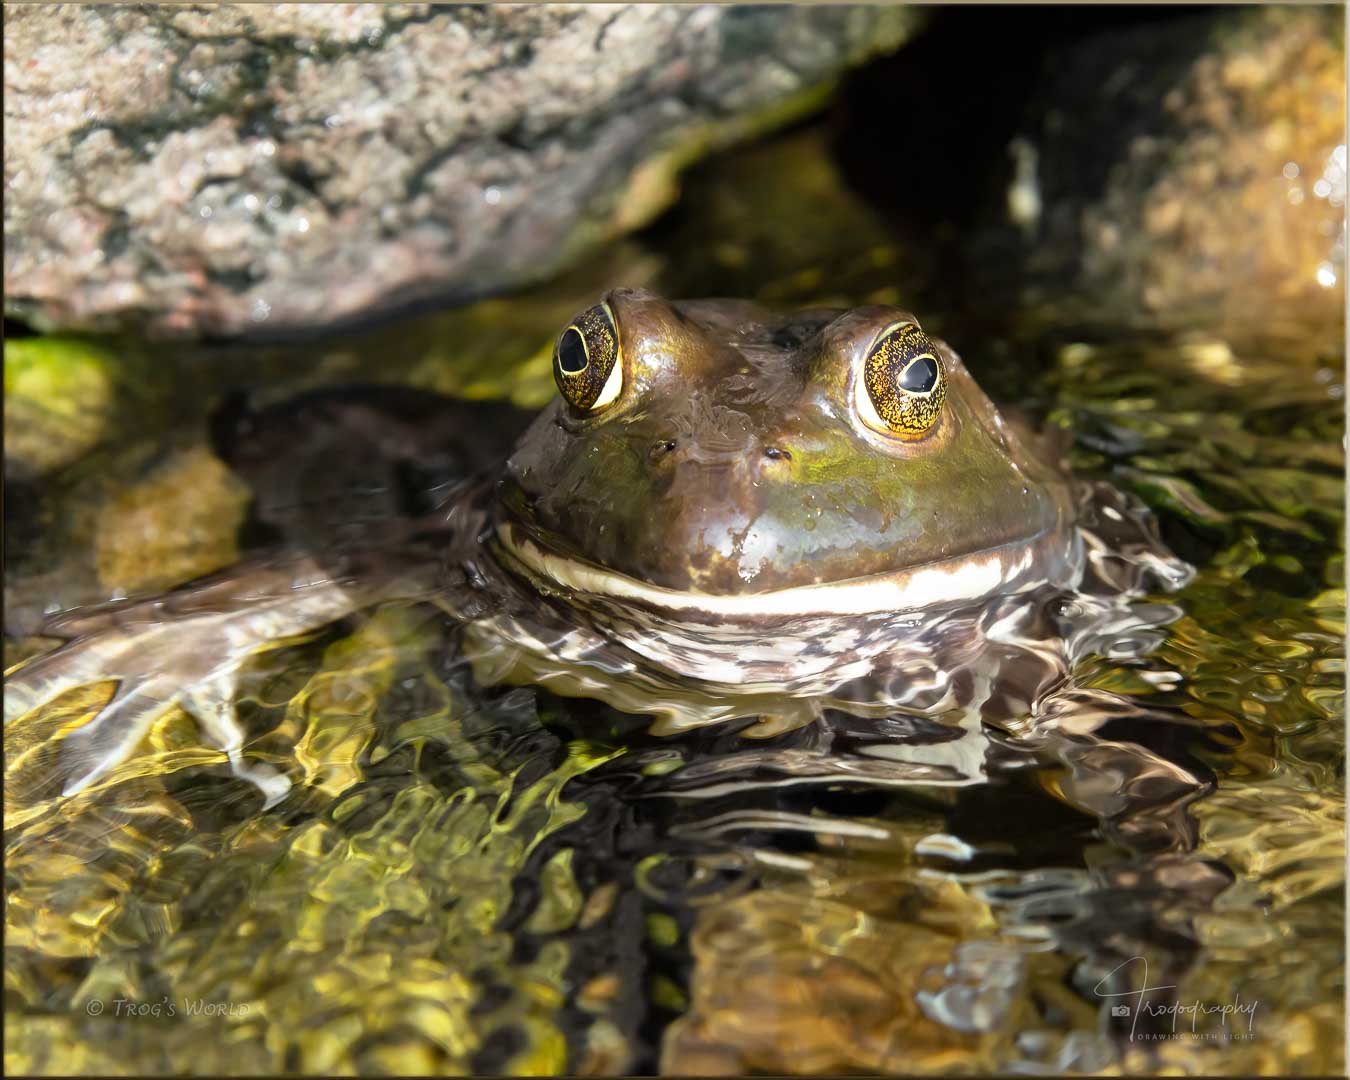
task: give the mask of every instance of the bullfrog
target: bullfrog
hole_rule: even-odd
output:
[[[119,689],[94,717],[61,737],[67,793],[83,790],[128,756],[154,720],[180,705],[271,805],[288,794],[288,778],[249,759],[233,705],[238,672],[257,651],[387,601],[434,603],[464,627],[461,647],[481,683],[529,683],[650,717],[658,735],[744,718],[751,738],[799,728],[834,710],[879,723],[899,715],[1027,731],[1048,691],[1062,682],[1074,661],[1106,640],[1142,642],[1171,616],[1165,606],[1134,603],[1144,590],[1178,588],[1191,570],[1166,550],[1144,508],[1104,483],[1075,480],[1061,464],[1056,444],[996,409],[952,349],[907,312],[887,305],[779,314],[736,300],[670,301],[647,291],[616,288],[560,329],[551,356],[558,395],[495,461],[475,442],[422,491],[422,502],[352,521],[301,522],[304,494],[293,491],[268,503],[281,537],[277,551],[168,594],[67,613],[47,628],[68,643],[8,673],[6,722],[77,686],[114,679]],[[288,476],[287,448],[323,427],[330,450],[381,424],[377,409],[359,395],[236,420],[243,464]],[[399,437],[375,442],[400,468],[464,440],[449,402],[439,422],[407,421],[427,409],[404,394],[383,419]],[[979,744],[962,760],[911,755],[904,764],[970,782],[980,774]]]

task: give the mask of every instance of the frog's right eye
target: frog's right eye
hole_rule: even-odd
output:
[[[946,370],[933,342],[911,321],[890,327],[872,345],[856,383],[855,408],[865,424],[879,433],[910,440],[923,438],[939,421],[946,395]]]
[[[599,304],[582,313],[561,333],[555,345],[553,363],[555,381],[564,399],[573,407],[581,412],[592,413],[608,406],[620,395],[623,382],[623,371],[618,332],[611,312],[606,304]]]

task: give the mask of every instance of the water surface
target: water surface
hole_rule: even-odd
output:
[[[251,758],[287,772],[293,793],[271,810],[178,711],[158,725],[133,758],[77,797],[61,798],[54,737],[108,698],[107,684],[69,694],[6,730],[6,1068],[17,1073],[466,1072],[1050,1072],[1337,1073],[1343,1071],[1343,358],[1312,331],[1210,325],[1162,330],[1127,318],[1068,321],[944,287],[911,237],[848,195],[808,130],[708,167],[692,180],[686,212],[553,287],[455,312],[420,316],[328,343],[188,352],[116,345],[122,407],[138,416],[14,513],[30,539],[10,568],[9,597],[39,609],[174,582],[227,561],[250,540],[233,538],[198,561],[156,562],[152,527],[99,549],[121,506],[132,492],[181,516],[182,477],[213,475],[207,419],[235,387],[273,401],[310,386],[374,379],[536,407],[552,392],[546,355],[555,329],[609,283],[649,284],[671,295],[741,294],[785,306],[899,301],[919,311],[996,398],[1073,433],[1075,469],[1139,495],[1156,510],[1169,546],[1198,569],[1153,645],[1103,640],[1044,709],[1064,727],[1092,729],[1092,743],[1036,754],[1013,733],[981,732],[979,783],[803,782],[791,763],[824,753],[844,762],[889,741],[952,753],[950,730],[901,715],[868,723],[846,715],[752,742],[733,725],[658,737],[641,717],[527,686],[487,685],[463,659],[462,628],[428,603],[391,603],[256,655],[240,698]],[[785,177],[782,214],[761,213],[765,176]],[[813,208],[799,231],[772,230],[795,200]],[[7,660],[49,647],[42,639],[14,637]],[[221,506],[248,498],[220,480]]]

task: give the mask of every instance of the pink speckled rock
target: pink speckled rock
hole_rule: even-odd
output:
[[[482,296],[554,273],[617,232],[641,224],[667,202],[670,150],[706,150],[749,133],[853,63],[904,41],[920,15],[905,8],[520,5],[436,8],[428,5],[223,5],[213,8],[47,5],[9,9],[5,22],[5,289],[8,312],[40,328],[133,329],[158,335],[278,335],[365,317],[412,302]]]

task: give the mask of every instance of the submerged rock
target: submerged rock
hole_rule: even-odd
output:
[[[162,335],[235,335],[300,331],[430,298],[460,300],[546,278],[610,238],[647,221],[673,198],[678,169],[709,150],[776,125],[816,103],[841,69],[901,43],[920,19],[911,9],[867,6],[794,7],[646,6],[365,6],[225,5],[211,9],[55,6],[17,9],[6,19],[5,290],[8,311],[40,328],[132,328]]]
[[[239,557],[235,534],[244,518],[250,496],[249,487],[204,447],[192,446],[154,464],[140,481],[116,495],[99,509],[94,535],[95,559],[100,582],[108,595],[125,595],[162,589],[231,564]]]

